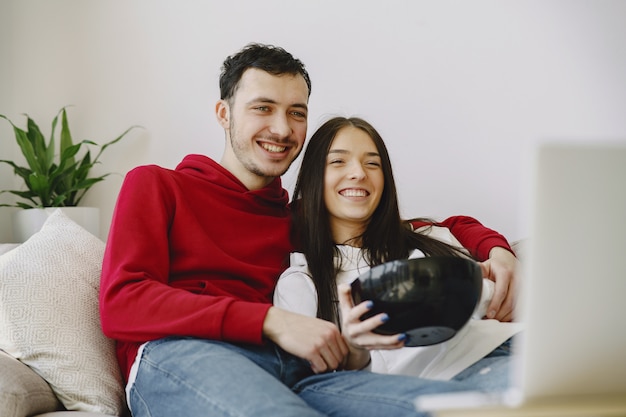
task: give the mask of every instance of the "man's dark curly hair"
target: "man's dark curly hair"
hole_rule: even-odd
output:
[[[239,52],[226,58],[223,64],[220,79],[220,98],[228,101],[233,97],[244,71],[250,68],[257,68],[274,75],[289,74],[295,75],[298,74],[302,75],[308,87],[308,94],[310,97],[311,89],[311,81],[303,63],[299,59],[295,58],[288,52],[282,48],[270,45],[266,45],[257,43],[251,43],[246,46]]]

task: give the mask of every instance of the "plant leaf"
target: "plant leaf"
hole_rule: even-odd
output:
[[[0,114],[0,118],[4,118],[6,120],[12,125],[14,132],[16,140],[20,148],[25,159],[31,170],[36,171],[38,167],[38,165],[34,150],[32,145],[28,138],[27,133],[23,130],[14,125],[6,116]]]
[[[47,158],[47,150],[46,146],[45,139],[39,127],[34,120],[27,115],[27,126],[28,130],[26,133],[28,139],[32,145],[34,152],[34,156],[37,162],[38,169],[34,171],[40,173],[47,172],[48,167]]]
[[[62,124],[60,142],[60,151],[62,155],[67,148],[73,147],[73,143],[69,127],[66,110],[64,107],[61,111],[62,120]]]
[[[39,175],[36,173],[32,173],[29,177],[28,181],[29,187],[40,199],[41,203],[44,207],[48,205],[49,197],[50,193],[49,184],[49,180],[47,176],[43,175]]]
[[[28,176],[33,172],[30,169],[16,165],[13,161],[4,160],[0,160],[0,163],[5,163],[12,166],[16,175],[18,175],[24,179],[28,178]]]
[[[80,149],[81,145],[81,143],[77,143],[79,144],[69,146],[69,147],[63,149],[61,154],[60,161],[60,165],[63,164],[74,164],[75,162],[74,156],[77,154]]]
[[[135,125],[134,125],[125,130],[121,135],[114,139],[109,142],[106,143],[100,147],[100,150],[94,159],[94,164],[98,160],[100,156],[107,147],[114,144],[118,142],[131,131],[136,128],[141,128],[141,126]]]
[[[56,139],[55,138],[56,131],[56,127],[58,120],[59,115],[62,111],[59,111],[52,121],[51,131],[51,135],[48,148],[46,154],[47,165],[48,167],[52,166],[54,162],[55,148]]]

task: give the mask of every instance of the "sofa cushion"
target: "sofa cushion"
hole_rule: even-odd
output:
[[[100,325],[98,306],[98,292],[104,243],[68,218],[60,209],[51,214],[40,231],[18,247],[0,256],[0,348],[27,365],[46,380],[63,405],[69,410],[96,412],[119,416],[124,410],[124,395],[121,375],[114,351],[114,342],[103,335]]]
[[[30,416],[41,413],[54,411],[60,409],[60,403],[45,380],[43,379],[27,366],[4,352],[0,351],[0,416],[23,417]]]

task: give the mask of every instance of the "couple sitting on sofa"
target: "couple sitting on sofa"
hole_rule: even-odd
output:
[[[283,270],[286,256],[295,249],[290,243],[291,220],[286,195],[279,178],[303,147],[306,131],[306,114],[310,84],[302,66],[281,50],[254,45],[226,60],[221,80],[222,98],[215,107],[218,121],[226,133],[226,148],[219,163],[200,155],[187,156],[174,171],[152,166],[134,169],[126,177],[119,196],[104,258],[100,300],[104,333],[118,341],[118,357],[128,381],[128,397],[133,414],[175,413],[183,403],[187,415],[219,409],[271,415],[317,415],[330,414],[377,415],[392,413],[415,415],[413,399],[425,391],[465,390],[470,384],[463,381],[427,381],[419,378],[361,372],[324,372],[342,367],[362,366],[368,360],[361,346],[349,344],[335,325],[328,321],[291,312],[271,305],[276,278]],[[506,291],[496,291],[501,302]]]
[[[370,349],[402,347],[403,335],[383,337],[370,332],[383,318],[361,323],[356,318],[366,305],[350,306],[345,293],[339,292],[344,336],[332,322],[287,311],[271,304],[276,279],[284,268],[284,258],[294,249],[290,242],[291,221],[286,192],[282,189],[279,178],[302,148],[306,131],[306,107],[310,86],[308,76],[297,60],[278,48],[251,46],[225,62],[222,98],[217,107],[218,120],[227,133],[226,150],[220,164],[201,156],[188,156],[174,172],[153,166],[134,169],[126,178],[120,194],[105,253],[100,288],[100,318],[106,335],[118,340],[118,358],[125,376],[131,381],[128,400],[135,416],[149,413],[202,415],[214,407],[232,408],[247,413],[279,415],[378,415],[391,412],[414,416],[413,399],[423,392],[463,390],[471,385],[466,381],[437,381],[362,372],[325,372],[332,369],[359,368],[368,363]],[[53,215],[39,237],[2,256],[0,261],[16,270],[17,260],[52,242],[62,254],[75,253],[74,259],[57,258],[61,273],[51,278],[67,281],[95,252],[96,269],[102,259],[101,248],[79,233],[68,228],[62,215]],[[450,223],[455,236],[485,262],[485,275],[496,278],[496,286],[509,283],[497,268],[515,261],[504,238],[465,217]],[[378,149],[378,161],[361,168],[376,170],[375,178],[385,184],[381,188],[359,186],[342,188],[333,197],[362,203],[363,219],[370,219],[379,202],[398,205],[394,193],[386,195],[393,183],[385,152]],[[396,229],[383,230],[396,236],[397,249],[365,254],[373,262],[407,256],[412,249],[419,249],[427,256],[442,250],[455,255],[456,251],[420,233],[405,233],[394,213]],[[338,216],[326,226],[332,237],[325,260],[333,259],[334,243],[373,249],[365,229],[358,236]],[[64,378],[53,379],[46,370],[41,371],[66,407],[94,402],[92,397],[74,395],[88,384],[77,381],[73,387],[61,386]],[[165,370],[168,375],[181,374],[194,388],[168,394],[171,378],[153,374]],[[94,410],[112,414],[121,413],[119,391],[107,397],[114,405],[104,407],[99,403]],[[60,350],[71,350],[76,340],[56,330]],[[84,240],[63,242],[53,236],[71,233]],[[86,310],[67,315],[93,322],[93,316]],[[321,305],[327,302],[319,284],[312,293]],[[92,350],[113,346],[106,340],[96,340]],[[28,342],[13,351],[27,358]],[[353,181],[365,181],[370,172],[353,174]],[[506,291],[497,290],[494,305],[502,301]],[[98,285],[86,279],[85,294]],[[501,317],[511,314],[510,296]],[[110,355],[84,364],[109,362]],[[289,66],[267,67],[278,59]],[[35,287],[50,288],[50,282],[36,282]],[[258,395],[271,395],[273,401],[260,401]],[[275,354],[289,367],[281,370]],[[68,327],[61,317],[57,330]],[[306,260],[313,253],[302,246]],[[47,299],[47,303],[58,303],[67,299]],[[476,372],[464,377],[484,379]],[[120,387],[118,373],[111,380]],[[342,396],[326,396],[327,389]],[[201,395],[189,400],[196,388]],[[347,384],[356,386],[348,391],[342,388]],[[172,349],[190,354],[172,354]],[[210,213],[220,213],[219,221]],[[307,236],[298,236],[303,244]]]

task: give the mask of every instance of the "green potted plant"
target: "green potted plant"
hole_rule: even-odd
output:
[[[4,115],[0,116],[12,125],[16,141],[26,162],[24,167],[13,161],[2,159],[0,163],[11,165],[15,174],[23,180],[24,188],[20,190],[1,190],[0,194],[9,193],[18,196],[19,200],[10,204],[0,204],[0,207],[15,207],[25,209],[14,212],[14,233],[21,236],[13,236],[22,241],[39,229],[48,214],[42,215],[41,211],[51,208],[62,207],[71,218],[72,216],[66,208],[77,207],[88,190],[95,184],[105,179],[110,173],[97,176],[90,176],[90,171],[98,161],[105,149],[121,140],[129,132],[137,126],[130,127],[119,136],[111,141],[101,145],[89,140],[83,140],[74,144],[68,122],[66,107],[63,107],[53,119],[50,138],[47,142],[35,121],[27,115],[27,130],[22,130]],[[97,236],[98,216],[98,208],[85,208],[82,214],[74,214],[75,220],[93,223],[95,215],[95,231]],[[61,117],[60,135],[57,147],[56,130],[59,117]],[[23,225],[29,230],[22,232],[15,228]],[[23,218],[35,216],[34,223]],[[90,147],[98,151],[93,158]]]

